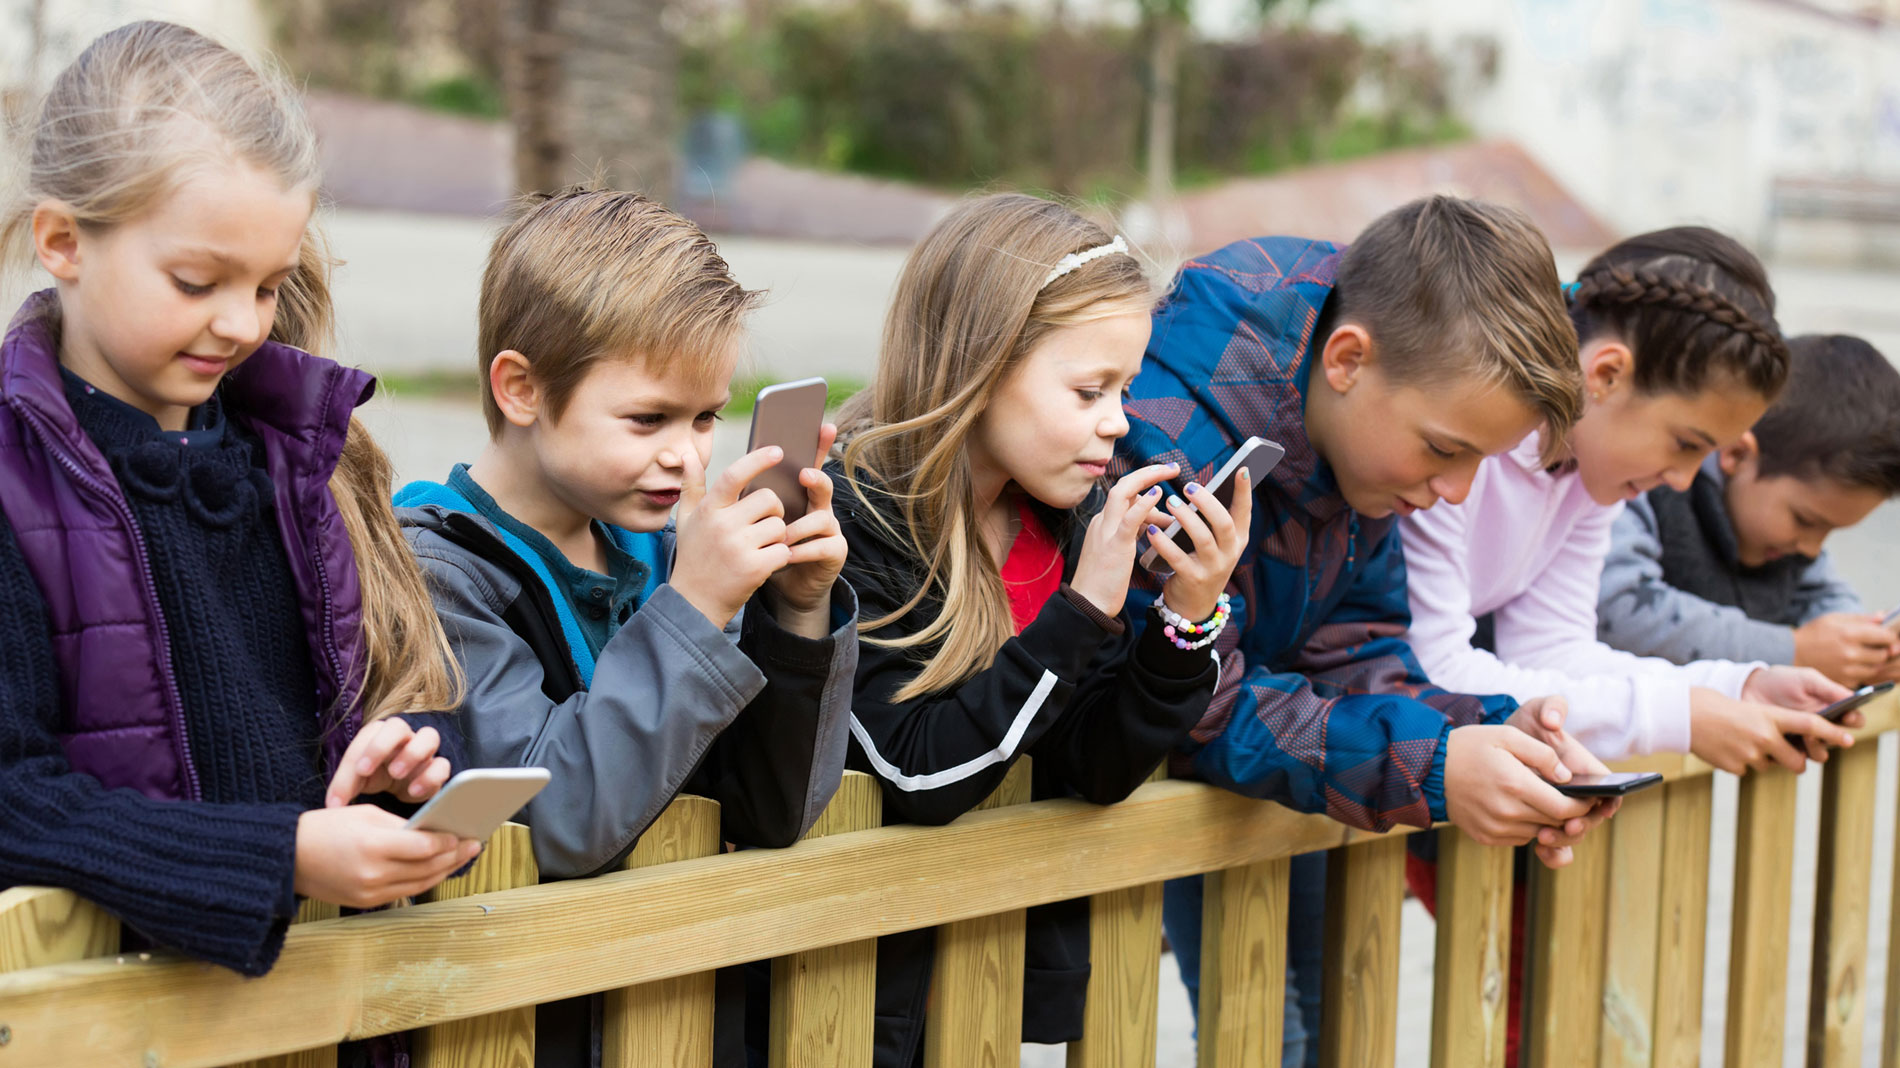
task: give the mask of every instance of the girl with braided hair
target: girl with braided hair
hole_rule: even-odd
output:
[[[1547,449],[1536,431],[1512,451],[1485,459],[1467,497],[1407,516],[1402,525],[1413,648],[1433,683],[1461,693],[1506,693],[1521,700],[1552,692],[1566,697],[1570,733],[1604,761],[1653,752],[1691,752],[1730,773],[1779,765],[1795,771],[1854,740],[1845,730],[1811,713],[1849,692],[1811,669],[1706,659],[1682,665],[1612,649],[1597,639],[1597,594],[1614,522],[1625,503],[1659,485],[1687,488],[1707,454],[1740,438],[1765,411],[1787,380],[1790,354],[1774,317],[1775,298],[1761,263],[1735,240],[1703,227],[1677,227],[1628,238],[1590,261],[1567,290],[1586,386],[1585,409],[1559,449]],[[1431,861],[1415,851],[1407,878],[1428,908],[1434,900]]]

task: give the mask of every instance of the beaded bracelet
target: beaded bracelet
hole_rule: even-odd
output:
[[[1164,624],[1164,635],[1179,649],[1189,651],[1200,649],[1212,644],[1224,628],[1231,614],[1230,596],[1224,592],[1219,595],[1213,616],[1202,622],[1190,621],[1167,606],[1164,597],[1157,597],[1153,607]]]

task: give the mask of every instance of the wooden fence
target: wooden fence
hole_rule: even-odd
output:
[[[1395,1060],[1404,837],[1369,834],[1188,782],[1154,782],[1109,808],[1066,801],[1021,804],[1027,784],[1015,774],[985,808],[942,828],[881,827],[876,783],[852,774],[809,839],[790,849],[722,852],[712,802],[681,797],[643,839],[621,873],[538,886],[525,828],[506,827],[470,874],[438,889],[425,904],[339,919],[313,908],[290,931],[276,970],[258,980],[164,954],[112,956],[119,935],[113,920],[66,892],[15,887],[0,899],[0,1068],[92,1066],[314,1068],[333,1065],[338,1041],[413,1029],[424,1068],[531,1066],[535,1003],[607,990],[606,1063],[611,1066],[701,1066],[710,1063],[714,968],[772,959],[772,1068],[869,1064],[877,935],[941,925],[926,1060],[934,1068],[1018,1063],[1025,907],[1089,895],[1094,919],[1085,1037],[1067,1049],[1070,1068],[1155,1064],[1163,879],[1208,872],[1199,1051],[1201,1066],[1277,1066],[1282,1019],[1288,858],[1330,849],[1323,1062],[1389,1068]],[[1559,872],[1533,876],[1524,1061],[1532,1065],[1696,1065],[1701,1047],[1703,964],[1707,924],[1713,773],[1692,757],[1629,764],[1666,773],[1668,785],[1638,795]],[[1863,1063],[1877,735],[1900,727],[1900,700],[1874,705],[1860,746],[1836,754],[1824,770],[1807,1061],[1814,1068]],[[1725,1048],[1730,1067],[1781,1064],[1789,942],[1796,777],[1772,771],[1741,780]],[[1503,1064],[1512,856],[1442,829],[1430,1063],[1460,1068]],[[1900,1068],[1900,983],[1888,982],[1880,1064]]]

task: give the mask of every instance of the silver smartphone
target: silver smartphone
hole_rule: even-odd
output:
[[[1258,437],[1250,437],[1244,441],[1236,452],[1216,473],[1206,487],[1225,508],[1232,508],[1235,475],[1244,467],[1249,473],[1251,484],[1257,488],[1286,454],[1282,445]],[[1158,537],[1171,539],[1185,552],[1192,552],[1194,548],[1191,536],[1183,527],[1179,519],[1173,519]],[[1139,557],[1140,564],[1149,571],[1159,574],[1169,571],[1166,562],[1152,543],[1152,538]]]
[[[774,445],[784,450],[784,459],[755,478],[751,486],[771,489],[783,504],[785,523],[790,524],[803,516],[808,509],[807,492],[798,479],[803,469],[819,466],[818,446],[825,414],[827,383],[821,376],[767,386],[756,396],[747,452]]]
[[[485,840],[546,786],[552,776],[546,768],[481,768],[464,770],[454,776],[410,818],[406,826],[412,829],[447,832],[468,839]]]

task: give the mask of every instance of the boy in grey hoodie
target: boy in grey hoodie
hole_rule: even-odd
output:
[[[474,765],[549,767],[553,781],[524,811],[542,878],[579,877],[613,870],[676,794],[690,791],[720,802],[723,838],[745,845],[775,847],[793,844],[819,817],[843,774],[857,652],[855,596],[838,576],[846,552],[825,474],[804,470],[807,514],[788,525],[778,496],[746,484],[783,457],[775,447],[749,453],[709,486],[704,473],[717,414],[727,403],[745,315],[757,297],[734,282],[710,240],[686,219],[636,193],[572,190],[540,200],[499,234],[483,276],[479,335],[490,442],[473,464],[456,466],[444,483],[415,482],[396,495],[399,515],[469,684],[460,721]],[[599,1012],[584,997],[538,1008],[536,1065],[580,1066],[597,1061]],[[721,1064],[740,1057],[736,1014],[720,1025]],[[736,991],[722,981],[722,1017]]]
[[[1641,655],[1659,656],[1681,663],[1712,658],[1812,666],[1849,687],[1900,676],[1900,641],[1838,576],[1821,546],[1829,532],[1856,524],[1900,489],[1900,373],[1866,341],[1844,335],[1810,335],[1791,340],[1792,372],[1784,392],[1742,440],[1711,455],[1686,493],[1661,487],[1631,501],[1614,526],[1599,593],[1599,634],[1604,643]]]

